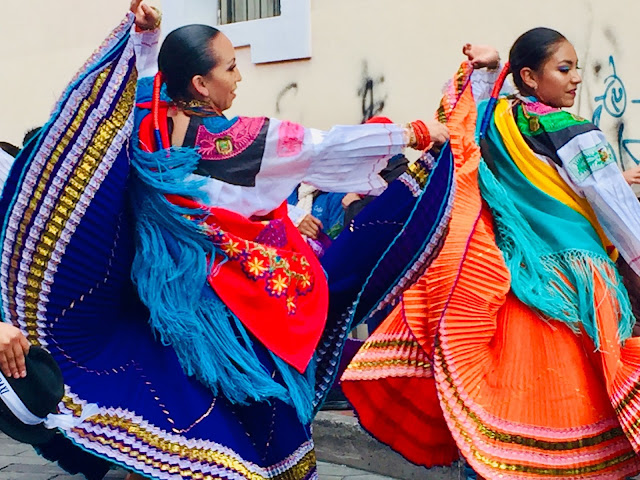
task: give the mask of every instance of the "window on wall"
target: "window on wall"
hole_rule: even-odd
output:
[[[220,0],[219,6],[220,20],[219,24],[228,24],[264,18],[279,16],[281,12],[280,0]]]
[[[166,34],[181,26],[195,23],[217,26],[227,35],[235,47],[250,47],[252,61],[257,64],[311,58],[311,0],[257,0],[162,0],[164,14],[162,31]],[[250,11],[247,5],[252,6],[253,16],[233,17],[228,21],[229,13],[236,6],[242,7],[244,12]],[[260,21],[242,21],[247,19],[260,18]],[[259,16],[254,12],[261,11]],[[271,5],[271,11],[266,6]],[[239,8],[235,12],[240,13]]]

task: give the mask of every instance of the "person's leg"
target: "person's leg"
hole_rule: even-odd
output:
[[[125,480],[148,480],[147,477],[144,477],[136,473],[129,473],[125,478]]]

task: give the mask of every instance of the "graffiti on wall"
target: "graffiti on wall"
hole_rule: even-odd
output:
[[[387,93],[381,93],[385,80],[384,75],[378,75],[374,77],[370,75],[368,63],[364,60],[362,70],[362,78],[357,93],[361,110],[359,113],[362,123],[374,116],[380,114],[383,110],[388,97]],[[275,112],[279,115],[286,109],[282,107],[286,100],[297,95],[299,90],[299,84],[296,82],[291,82],[282,88],[276,96],[275,105]]]
[[[361,101],[361,112],[362,116],[361,121],[363,123],[372,117],[382,112],[384,108],[388,96],[385,94],[380,94],[380,90],[385,81],[384,75],[380,75],[376,77],[372,77],[369,72],[369,68],[368,63],[364,60],[362,72],[362,81],[358,91]]]
[[[275,109],[277,114],[281,114],[282,110],[281,105],[284,98],[289,95],[295,95],[298,91],[298,85],[295,81],[287,85],[281,90],[277,96],[276,101]]]
[[[605,122],[613,122],[616,138],[616,142],[611,141],[617,148],[617,161],[622,169],[627,169],[640,164],[640,139],[630,137],[625,132],[626,125],[625,114],[634,107],[640,111],[640,99],[630,99],[626,85],[617,70],[614,56],[609,56],[606,74],[608,75],[604,78],[602,94],[594,97],[595,107],[592,119],[593,123],[600,128],[603,128]],[[600,73],[603,67],[599,64],[595,64],[596,75]]]

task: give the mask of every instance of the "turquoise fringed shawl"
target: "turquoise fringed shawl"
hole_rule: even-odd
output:
[[[150,311],[150,324],[162,343],[173,347],[186,374],[193,375],[216,394],[222,394],[234,403],[243,404],[279,399],[295,407],[301,422],[307,423],[311,421],[315,378],[313,360],[304,376],[261,346],[257,346],[240,321],[224,304],[206,282],[211,266],[207,259],[215,257],[215,247],[197,223],[188,219],[184,215],[203,213],[175,206],[166,200],[165,194],[173,194],[202,200],[199,181],[188,180],[189,175],[195,170],[200,158],[196,149],[178,147],[148,154],[137,147],[138,141],[134,137],[131,148],[132,156],[131,201],[136,220],[136,253],[132,270],[132,277],[141,299]],[[151,83],[146,79],[141,82],[139,101],[144,101]],[[138,125],[144,113],[137,112],[136,118]]]
[[[509,155],[494,122],[491,121],[486,137],[489,150],[482,153],[491,155],[492,171],[484,161],[480,163],[479,178],[481,192],[494,217],[496,241],[503,254],[511,276],[511,289],[522,302],[539,311],[546,317],[564,322],[575,331],[584,330],[599,348],[598,330],[596,322],[596,299],[594,279],[597,271],[617,304],[619,317],[619,340],[623,341],[631,336],[634,321],[628,296],[615,266],[608,256],[595,230],[586,218],[563,203],[535,187],[520,171]],[[479,106],[479,119],[483,114],[486,103]]]

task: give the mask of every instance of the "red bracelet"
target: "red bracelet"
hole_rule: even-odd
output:
[[[431,138],[430,133],[428,128],[422,120],[418,120],[411,122],[411,124],[416,138],[416,142],[415,149],[420,150],[424,150],[428,149],[431,145]]]

